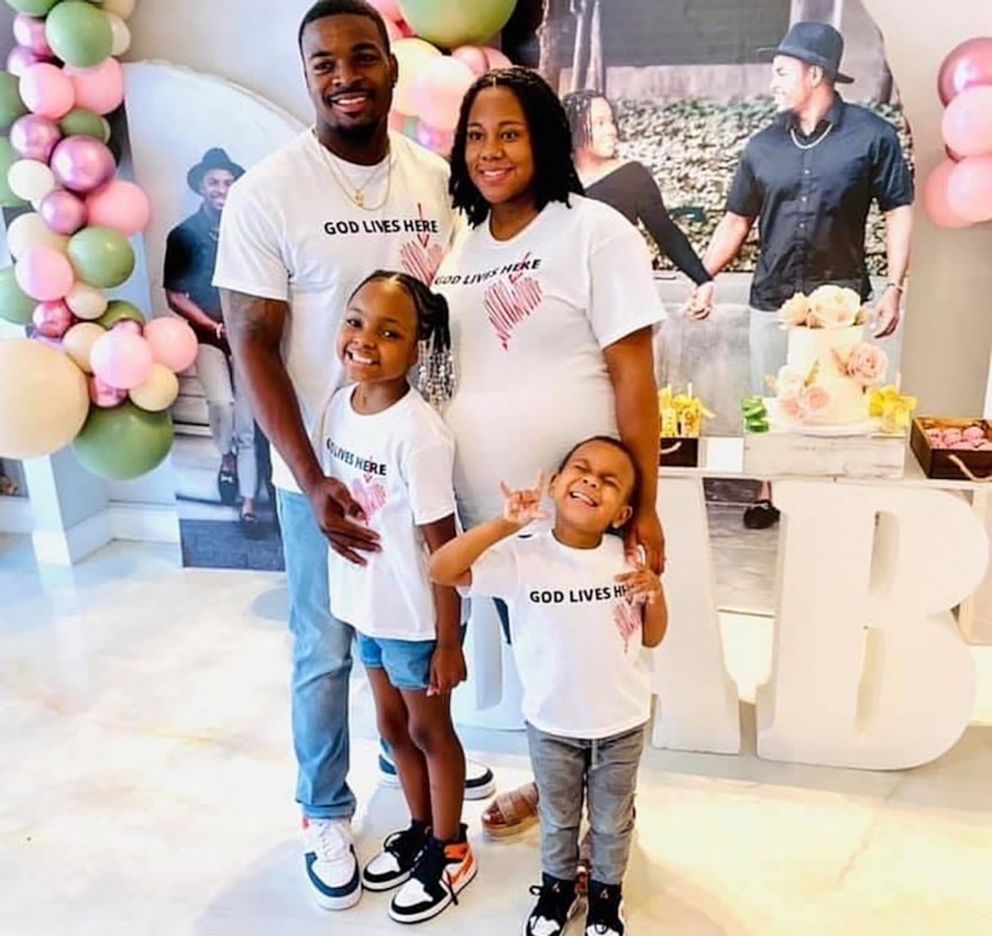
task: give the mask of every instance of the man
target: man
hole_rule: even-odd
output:
[[[234,355],[248,382],[256,417],[275,447],[274,473],[290,593],[290,627],[294,637],[292,703],[294,745],[299,765],[297,797],[304,813],[307,876],[319,905],[340,910],[358,901],[362,888],[349,825],[356,803],[346,781],[349,763],[347,718],[352,628],[330,617],[327,546],[355,561],[362,551],[378,551],[377,534],[356,522],[361,512],[345,488],[322,474],[314,448],[315,419],[340,382],[341,369],[334,352],[339,320],[352,289],[375,268],[395,268],[430,280],[441,258],[454,221],[447,196],[447,163],[386,128],[398,67],[381,17],[364,0],[321,0],[304,15],[298,40],[316,125],[254,167],[232,189],[223,218],[216,276]],[[492,792],[492,774],[469,764],[466,795],[478,798]],[[393,765],[383,756],[379,764],[395,776]]]
[[[798,290],[807,294],[823,284],[851,287],[866,301],[872,293],[865,260],[865,225],[872,200],[877,201],[885,219],[888,283],[876,303],[876,337],[890,336],[899,325],[912,228],[913,182],[894,127],[865,108],[845,103],[834,85],[853,81],[839,71],[844,48],[841,33],[825,23],[796,22],[775,52],[771,89],[780,117],[748,142],[729,195],[726,214],[717,227],[703,261],[713,276],[738,256],[757,217],[761,250],[751,289],[750,348],[753,392],[765,395],[765,374],[775,375],[786,359],[786,332],[780,328],[775,312]],[[764,484],[758,502],[746,510],[743,522],[750,528],[767,528],[778,520],[778,511],[771,502],[769,485]]]
[[[222,503],[234,505],[240,496],[239,518],[245,532],[253,536],[257,525],[254,502],[258,479],[253,419],[245,389],[233,378],[230,351],[224,329],[219,292],[212,284],[217,255],[220,220],[231,185],[245,173],[222,148],[211,148],[187,174],[187,185],[203,200],[200,208],[168,233],[164,263],[163,284],[169,309],[187,320],[197,335],[198,343],[196,370],[207,401],[211,433],[221,456],[217,479],[218,494]]]

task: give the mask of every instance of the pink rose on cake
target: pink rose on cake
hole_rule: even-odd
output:
[[[888,365],[888,358],[884,351],[876,346],[863,342],[854,346],[846,362],[846,373],[860,385],[865,388],[879,384],[884,379]]]
[[[806,326],[810,310],[808,298],[802,292],[797,292],[779,309],[778,316],[783,328]]]
[[[809,298],[809,307],[808,326],[816,328],[842,328],[851,326],[857,323],[862,304],[858,293],[849,288],[832,285],[824,285],[813,291]]]

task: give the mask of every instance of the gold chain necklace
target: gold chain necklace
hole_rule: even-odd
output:
[[[391,152],[387,156],[384,162],[387,171],[386,180],[386,190],[381,202],[377,206],[365,205],[365,190],[378,178],[382,164],[373,171],[362,185],[357,187],[348,179],[335,163],[334,157],[320,141],[314,128],[313,132],[315,140],[330,171],[332,177],[343,193],[359,208],[370,212],[380,210],[388,200],[391,188],[392,167],[393,163]]]

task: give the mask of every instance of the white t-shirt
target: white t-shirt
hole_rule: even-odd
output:
[[[603,739],[643,725],[650,718],[651,694],[647,669],[641,664],[642,620],[640,608],[631,604],[615,577],[630,570],[625,560],[622,540],[609,534],[596,549],[576,549],[560,544],[549,530],[538,534],[504,540],[487,551],[472,567],[471,595],[503,598],[508,604],[514,656],[523,689],[522,711],[527,721],[539,730],[566,738]]]
[[[313,442],[319,414],[343,379],[335,351],[335,339],[347,299],[359,281],[378,268],[402,270],[429,282],[449,242],[454,217],[447,191],[448,167],[444,160],[398,134],[390,133],[390,155],[377,167],[358,167],[335,159],[308,130],[249,170],[231,189],[222,217],[214,286],[289,303],[290,311],[281,352],[300,404],[305,427]],[[286,465],[273,451],[273,481],[278,487],[298,490]],[[359,208],[344,190],[345,183],[351,190],[364,184],[365,205],[383,207],[369,211]]]
[[[354,387],[344,387],[334,394],[321,423],[321,462],[326,474],[343,482],[365,512],[368,526],[380,534],[382,552],[365,554],[368,566],[357,566],[330,550],[331,609],[334,616],[369,636],[417,641],[436,639],[436,615],[428,568],[428,551],[419,527],[453,515],[455,507],[451,478],[454,455],[453,438],[439,415],[412,386],[403,398],[384,411],[370,415],[357,414],[350,403]]]
[[[554,471],[563,455],[578,441],[593,434],[617,434],[614,393],[602,350],[633,332],[662,321],[664,311],[654,285],[648,251],[640,233],[608,204],[570,195],[571,208],[553,201],[521,232],[506,242],[492,238],[488,222],[459,230],[433,284],[449,300],[457,389],[444,414],[457,442],[455,485],[462,522],[468,528],[501,513],[500,480],[516,488],[532,484],[538,468]]]

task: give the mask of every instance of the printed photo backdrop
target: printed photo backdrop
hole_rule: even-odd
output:
[[[623,162],[643,165],[660,189],[669,216],[701,258],[725,209],[728,192],[747,140],[775,120],[775,106],[769,94],[772,52],[794,21],[809,20],[831,23],[846,39],[842,69],[855,83],[837,86],[844,100],[871,108],[897,127],[907,160],[912,161],[911,137],[885,55],[883,37],[860,0],[754,0],[730,5],[723,0],[685,0],[679,3],[659,3],[654,0],[521,0],[504,35],[504,50],[517,62],[537,68],[562,95],[585,88],[603,94],[612,105],[618,136],[617,155]],[[717,416],[706,425],[706,434],[740,434],[739,400],[750,391],[747,299],[758,250],[757,224],[740,256],[717,281],[717,308],[706,322],[691,321],[678,314],[691,285],[642,222],[645,237],[655,256],[658,286],[670,316],[662,331],[655,356],[660,384],[682,389],[689,382]],[[878,293],[886,280],[885,225],[876,205],[868,221],[866,243],[867,265]],[[596,189],[604,199],[623,198],[624,180],[619,173],[638,179],[629,165]],[[884,343],[893,379],[899,370],[902,328]]]
[[[182,316],[191,322],[200,342],[196,363],[181,375],[179,398],[173,412],[176,438],[171,460],[175,471],[183,561],[190,566],[281,570],[283,561],[272,488],[268,441],[255,423],[242,385],[234,371],[224,334],[216,330],[220,303],[210,283],[216,251],[216,226],[229,186],[244,170],[304,129],[298,121],[250,92],[217,78],[159,62],[125,65],[128,123],[135,177],[149,195],[153,214],[145,237],[153,314]]]

